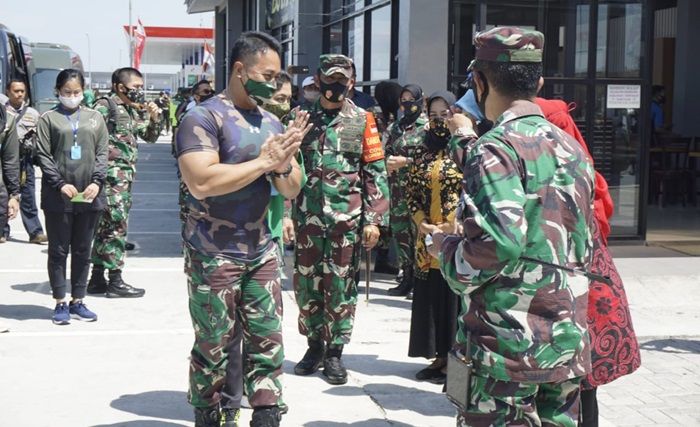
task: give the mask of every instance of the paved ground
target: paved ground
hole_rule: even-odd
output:
[[[168,427],[193,425],[191,411],[186,402],[187,360],[192,334],[186,307],[187,298],[179,246],[175,172],[168,144],[142,145],[129,238],[140,246],[128,259],[125,277],[130,283],[147,289],[146,298],[135,300],[109,300],[97,297],[87,299],[87,303],[101,317],[95,324],[76,323],[59,328],[49,322],[53,307],[46,272],[46,248],[25,243],[27,237],[18,221],[13,221],[12,241],[0,247],[0,320],[11,327],[12,332],[0,335],[0,426],[23,427]],[[304,353],[305,341],[296,331],[297,310],[287,282],[285,296],[285,396],[291,410],[282,423],[286,426],[332,427],[337,426],[452,426],[454,412],[436,385],[413,381],[413,374],[425,365],[425,361],[406,357],[410,312],[410,302],[385,295],[391,285],[391,277],[374,277],[370,306],[359,304],[355,336],[344,357],[351,374],[347,385],[332,388],[318,376],[302,378],[291,374],[293,365]],[[644,251],[634,250],[635,258],[617,258],[630,298],[635,325],[643,346],[643,366],[635,373],[600,389],[602,426],[650,425],[700,426],[700,265],[697,258],[638,258]],[[243,426],[247,424],[251,411],[245,410]]]

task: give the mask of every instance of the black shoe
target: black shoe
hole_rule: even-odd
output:
[[[220,427],[221,421],[221,415],[218,406],[206,408],[194,408],[195,420],[195,427]]]
[[[413,290],[412,290],[408,292],[405,298],[407,300],[413,300]]]
[[[446,378],[446,374],[442,372],[442,368],[430,368],[430,367],[421,370],[415,375],[416,379],[423,381],[427,381],[435,383],[440,384],[444,383]]]
[[[130,242],[126,242],[125,245],[125,250],[128,251],[132,251],[136,248],[135,244]]]
[[[220,427],[238,427],[238,423],[240,418],[241,410],[238,408],[222,408],[221,412],[221,416]]]
[[[324,353],[324,343],[310,340],[308,342],[309,346],[303,358],[297,364],[294,369],[295,374],[303,376],[310,375],[317,371],[323,363]]]
[[[94,265],[92,270],[92,274],[87,287],[87,294],[106,294],[107,282],[104,275],[104,269],[102,266],[98,266]]]
[[[279,427],[281,419],[281,413],[279,407],[274,406],[272,407],[255,408],[253,412],[252,417],[250,424],[250,427]]]
[[[121,270],[114,270],[109,272],[109,282],[106,289],[106,298],[136,298],[141,297],[145,294],[145,290],[140,288],[136,288],[124,282],[121,276]]]
[[[394,288],[389,289],[387,293],[391,296],[405,296],[412,291],[413,286],[413,282],[411,278],[407,276],[404,276],[404,279],[400,285]]]
[[[329,383],[335,385],[341,385],[347,383],[347,371],[345,368],[341,359],[342,353],[342,346],[336,347],[329,348],[323,363],[324,368],[323,373]]]

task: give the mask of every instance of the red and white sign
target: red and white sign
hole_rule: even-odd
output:
[[[203,71],[206,72],[211,68],[213,70],[215,62],[214,51],[214,47],[209,44],[209,43],[205,41],[204,44],[203,66]]]
[[[134,60],[133,67],[139,70],[141,62],[141,58],[144,50],[146,39],[146,33],[143,25],[140,19],[138,19],[138,25],[135,30],[134,34],[135,44]]]

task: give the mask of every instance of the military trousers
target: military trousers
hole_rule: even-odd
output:
[[[294,291],[300,314],[298,324],[300,333],[309,339],[335,345],[341,345],[349,343],[352,333],[357,297],[356,273],[360,259],[360,229],[354,229],[338,234],[324,234],[316,225],[300,226],[297,232],[297,244],[295,255]]]
[[[497,380],[486,375],[481,375],[477,370],[472,376],[470,407],[468,412],[457,414],[457,427],[521,426],[536,427],[542,426],[549,427],[557,426],[568,427],[576,427],[578,422],[580,399],[580,383],[582,378],[575,378],[559,383],[522,383]]]
[[[240,348],[230,342],[236,338],[236,322],[240,321],[246,358],[244,365],[243,381],[251,407],[270,406],[283,406],[281,377],[284,355],[282,333],[282,307],[281,286],[276,252],[272,249],[257,261],[245,262],[217,256],[211,257],[186,246],[184,251],[185,257],[185,271],[188,279],[189,309],[195,335],[190,361],[188,400],[195,407],[204,408],[216,405],[232,390],[226,390],[227,376],[227,366],[230,360],[241,365],[235,358],[240,358]]]
[[[416,230],[415,225],[409,213],[406,200],[394,201],[393,198],[391,202],[390,219],[390,227],[391,233],[396,242],[398,251],[398,257],[400,265],[405,271],[409,270],[413,264],[415,259],[414,251],[416,234]]]
[[[110,165],[107,172],[104,187],[107,202],[107,206],[98,224],[93,244],[92,263],[110,270],[122,270],[124,266],[128,218],[132,203],[132,187],[134,175],[134,170],[128,167],[116,165]]]

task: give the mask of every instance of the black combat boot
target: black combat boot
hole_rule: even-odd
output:
[[[389,296],[406,296],[412,291],[413,287],[413,274],[411,269],[404,268],[403,280],[397,287],[389,289],[387,292]]]
[[[145,293],[145,289],[136,288],[124,282],[121,276],[121,270],[110,270],[108,275],[109,277],[109,283],[107,284],[106,295],[107,298],[135,298],[142,297]]]
[[[323,362],[324,367],[323,374],[326,378],[328,383],[335,385],[341,385],[347,383],[347,372],[343,364],[341,359],[343,347],[342,345],[329,345],[328,349],[327,349],[325,358]]]
[[[195,427],[220,427],[221,420],[221,416],[218,405],[213,407],[205,408],[194,408],[195,420]]]
[[[221,413],[221,422],[220,427],[238,427],[238,422],[240,418],[241,410],[238,408],[222,408]]]
[[[105,294],[107,286],[107,282],[104,275],[104,267],[100,265],[93,265],[91,277],[87,286],[87,294]]]
[[[390,264],[389,259],[389,250],[384,248],[377,248],[376,251],[376,256],[374,268],[374,273],[394,275],[398,274],[398,268]]]
[[[281,419],[281,412],[279,407],[275,406],[270,406],[266,407],[258,407],[254,409],[250,423],[250,427],[279,427]]]
[[[303,358],[297,364],[294,369],[295,374],[304,376],[314,374],[323,363],[325,348],[323,341],[317,341],[308,339],[308,348]]]

